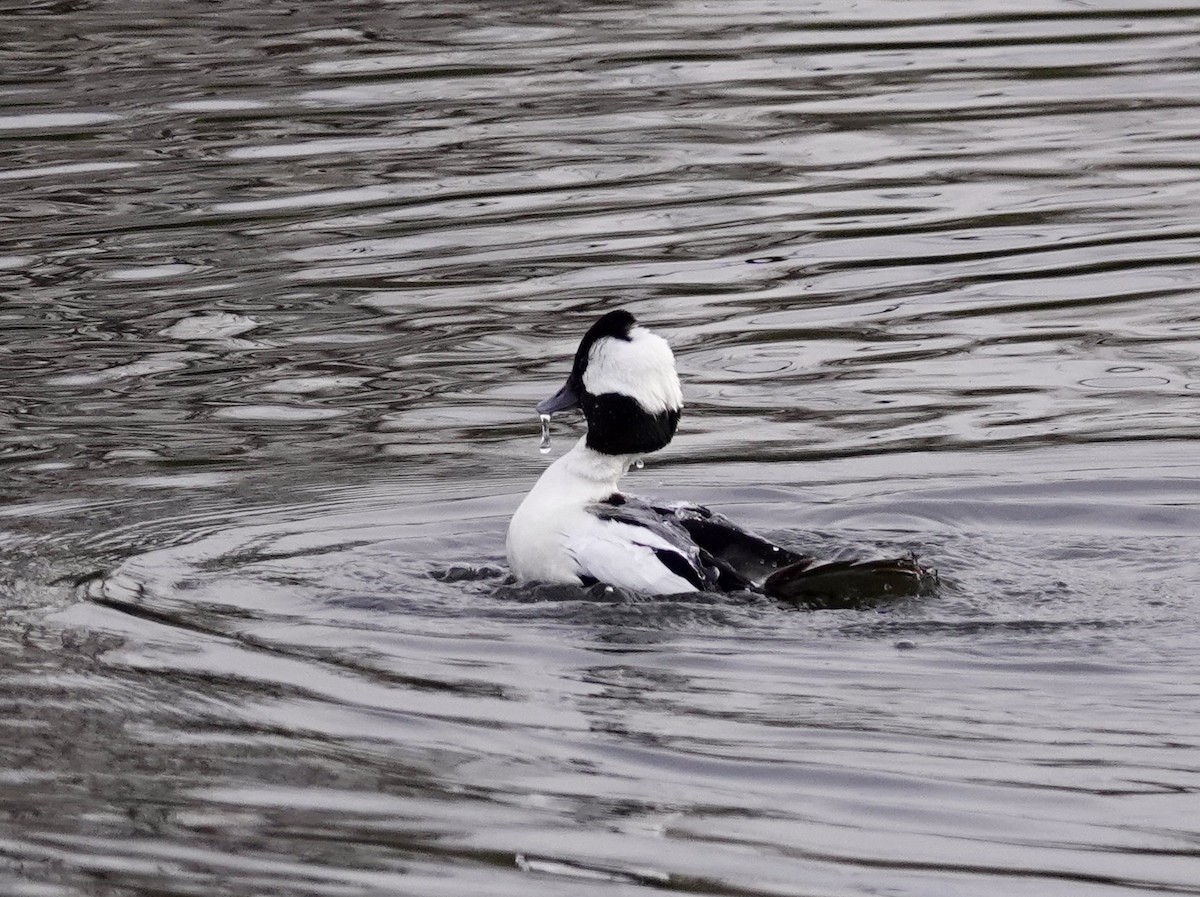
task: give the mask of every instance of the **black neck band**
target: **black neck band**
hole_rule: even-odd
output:
[[[680,409],[672,409],[655,414],[648,413],[633,397],[618,393],[607,393],[597,396],[585,393],[581,401],[588,424],[586,445],[596,451],[611,455],[645,454],[658,450],[669,444],[676,430],[680,416]]]

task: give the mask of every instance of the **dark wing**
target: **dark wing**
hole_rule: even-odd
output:
[[[697,587],[722,591],[761,590],[763,582],[772,574],[783,568],[810,563],[812,559],[776,545],[739,527],[722,515],[696,504],[654,502],[617,493],[589,509],[603,519],[618,520],[651,529],[677,547],[705,583]]]
[[[797,554],[740,528],[723,516],[699,505],[681,504],[661,507],[660,511],[673,513],[700,547],[703,555],[722,570],[722,576],[732,581],[739,576],[748,583],[734,588],[754,588],[771,597],[811,607],[860,607],[898,598],[930,594],[939,583],[937,571],[921,565],[915,555],[883,560],[842,561],[818,563],[813,556]]]
[[[763,592],[770,597],[811,607],[860,607],[886,600],[930,593],[938,583],[937,572],[920,564],[915,556],[884,560],[817,562],[813,556],[798,554],[739,527],[720,514],[695,504],[652,502],[617,493],[589,508],[598,517],[643,527],[655,533],[672,546],[672,551],[655,550],[656,555],[671,571],[693,583],[698,588],[725,591],[753,590]]]
[[[705,561],[699,548],[682,525],[670,515],[662,513],[649,503],[617,493],[608,498],[588,507],[588,511],[599,519],[617,522],[641,528],[653,533],[670,548],[652,548],[656,557],[671,572],[689,582],[699,590],[710,590],[717,587],[717,571]]]
[[[687,531],[693,540],[721,571],[727,583],[719,583],[724,588],[761,590],[764,581],[778,570],[788,567],[813,563],[813,557],[799,554],[769,541],[738,526],[724,516],[705,507],[689,503],[657,506],[661,512],[671,514]]]

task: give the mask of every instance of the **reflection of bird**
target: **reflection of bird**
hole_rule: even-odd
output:
[[[638,325],[629,311],[617,310],[603,315],[584,335],[565,386],[536,407],[543,416],[581,406],[589,427],[586,435],[543,473],[514,515],[508,531],[507,550],[511,569],[519,579],[564,584],[605,584],[649,594],[751,590],[806,603],[826,604],[919,593],[933,584],[936,576],[909,557],[884,561],[818,563],[743,530],[719,514],[694,504],[650,502],[619,492],[618,480],[641,455],[663,448],[672,440],[682,409],[682,394],[671,350],[665,340]]]

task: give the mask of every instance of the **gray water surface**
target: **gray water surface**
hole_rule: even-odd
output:
[[[702,2],[5,4],[0,19],[0,895],[19,897],[701,894],[928,897],[1200,893],[1200,6],[1146,2]],[[513,586],[503,565],[507,518],[545,465],[533,405],[560,385],[579,335],[601,311],[623,305],[673,342],[688,402],[678,439],[628,478],[631,492],[704,502],[770,537],[819,553],[916,551],[944,576],[938,595],[868,610],[807,611],[744,597],[642,598],[605,591]],[[553,457],[583,431],[556,421]]]

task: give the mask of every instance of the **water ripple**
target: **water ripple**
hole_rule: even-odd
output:
[[[4,246],[0,251],[0,464],[0,892],[17,894],[182,893],[342,895],[634,893],[1011,894],[1015,881],[1041,893],[1196,893],[1196,617],[1200,360],[1197,10],[1181,3],[778,3],[388,4],[119,7],[28,3],[6,10],[0,74]],[[672,339],[687,407],[676,443],[629,478],[632,491],[703,501],[796,548],[826,554],[914,551],[943,572],[939,596],[865,610],[798,611],[755,596],[644,596],[509,582],[501,545],[510,512],[543,466],[533,405],[560,384],[581,329],[619,303]],[[582,433],[570,418],[554,425],[556,451]]]

